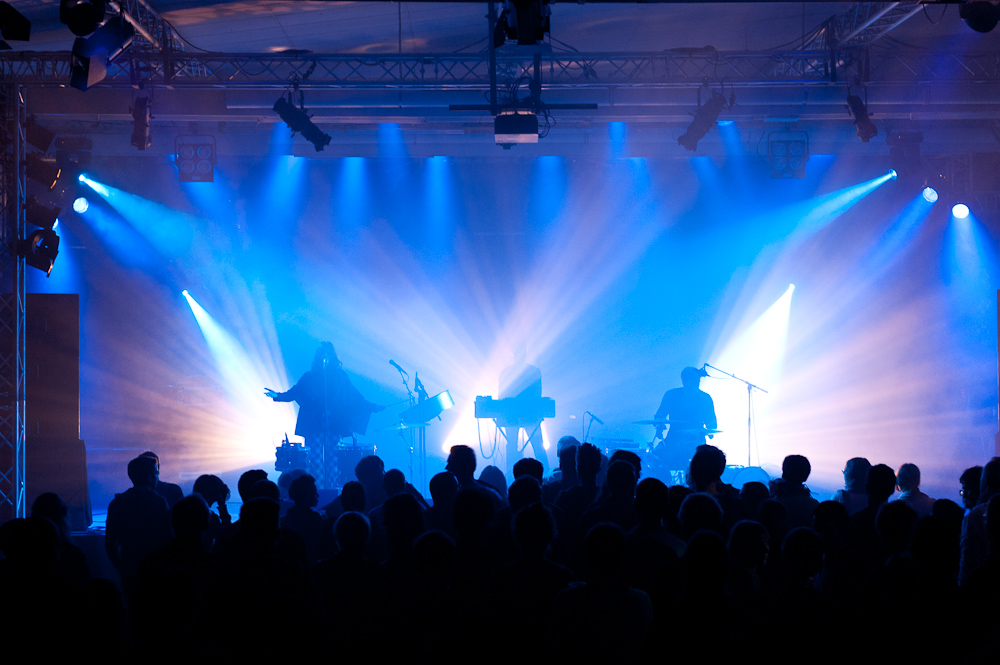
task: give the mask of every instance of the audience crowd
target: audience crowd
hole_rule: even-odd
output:
[[[986,519],[1000,504],[1000,456],[960,475],[962,506],[920,492],[920,470],[911,463],[894,469],[854,457],[844,468],[845,488],[831,501],[817,502],[806,485],[811,463],[799,454],[784,458],[781,478],[736,489],[722,481],[726,458],[715,446],[699,446],[682,487],[643,477],[639,456],[623,450],[605,458],[595,446],[566,437],[559,442],[559,468],[547,479],[536,459],[516,462],[511,485],[495,466],[476,476],[477,455],[467,446],[452,447],[445,471],[430,479],[430,501],[376,456],[363,458],[335,500],[321,509],[315,479],[303,471],[287,472],[275,485],[262,470],[246,471],[236,487],[242,502],[237,521],[226,511],[230,490],[217,476],[199,477],[190,496],[158,478],[158,456],[147,452],[128,463],[131,488],[115,496],[108,509],[104,548],[120,579],[98,579],[69,533],[66,506],[56,494],[39,495],[28,517],[0,525],[0,586],[3,596],[0,625],[36,659],[52,661],[85,653],[106,661],[247,663],[310,658],[335,662],[662,663],[760,657],[785,662],[1000,662],[1000,519]]]

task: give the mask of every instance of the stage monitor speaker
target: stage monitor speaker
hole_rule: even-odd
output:
[[[76,440],[80,439],[79,340],[79,296],[75,294],[32,294],[27,295],[26,310],[26,435],[29,440],[36,438]]]
[[[84,441],[77,439],[28,438],[26,450],[25,465],[27,505],[29,515],[31,505],[38,496],[47,492],[53,492],[59,495],[68,506],[70,528],[74,531],[85,531],[92,521],[87,470],[87,457]]]

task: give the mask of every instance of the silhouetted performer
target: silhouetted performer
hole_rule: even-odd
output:
[[[704,371],[694,367],[685,367],[681,373],[682,388],[667,390],[653,419],[670,419],[670,424],[666,436],[655,451],[671,470],[686,470],[697,446],[705,443],[705,429],[716,429],[717,421],[714,404],[712,397],[700,389],[700,380],[705,375]],[[656,437],[662,437],[664,426],[657,426]]]
[[[498,398],[517,398],[540,399],[542,395],[542,376],[539,368],[526,362],[526,349],[520,346],[515,352],[514,363],[500,372]],[[542,462],[544,469],[548,467],[547,454],[542,445],[542,434],[539,421],[530,423],[520,423],[528,436],[525,446],[531,445],[533,456]],[[523,448],[518,450],[520,427],[504,427],[507,443],[507,460],[508,468],[522,456]]]
[[[294,386],[285,392],[279,393],[271,389],[265,389],[265,395],[278,402],[296,401],[299,405],[295,434],[304,438],[310,451],[310,471],[321,487],[331,487],[336,475],[335,470],[330,468],[334,449],[342,438],[350,438],[355,433],[366,433],[371,413],[380,411],[384,408],[366,400],[351,383],[331,342],[322,342],[316,351],[311,367]]]

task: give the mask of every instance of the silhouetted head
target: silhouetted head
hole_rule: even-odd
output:
[[[434,506],[451,506],[459,490],[458,481],[451,472],[446,471],[434,475],[429,484],[429,488]]]
[[[559,467],[563,475],[563,480],[572,479],[576,478],[576,458],[580,443],[573,437],[562,437],[557,446],[557,453],[559,461]]]
[[[254,553],[270,553],[278,539],[280,531],[280,508],[277,499],[261,497],[248,499],[241,507],[239,524],[240,538],[249,552]]]
[[[660,526],[663,519],[667,514],[669,503],[669,490],[663,482],[655,478],[646,478],[636,486],[634,507],[638,521],[643,525],[652,526]]]
[[[872,466],[866,458],[860,457],[856,457],[848,460],[843,471],[845,483],[845,490],[862,492],[866,485],[867,475]]]
[[[909,551],[913,533],[918,517],[914,510],[901,501],[895,501],[884,505],[879,509],[876,520],[876,526],[884,552],[888,554],[897,554]]]
[[[282,498],[289,497],[289,490],[292,482],[296,479],[307,474],[306,469],[291,469],[280,474],[277,482]]]
[[[340,367],[342,364],[337,355],[332,342],[324,341],[319,346],[315,352],[311,367],[312,370],[317,371],[321,370],[325,367]]]
[[[812,514],[813,529],[823,537],[838,543],[844,542],[849,528],[849,516],[846,507],[841,503],[834,501],[825,501],[818,504]]]
[[[242,501],[245,502],[249,499],[248,494],[251,487],[258,481],[267,479],[267,473],[259,469],[253,469],[245,472],[239,477],[237,488]]]
[[[963,506],[968,509],[975,507],[978,501],[983,468],[980,466],[975,466],[967,469],[961,474],[960,479],[961,488],[960,492],[962,499]]]
[[[533,458],[522,458],[515,463],[513,467],[513,476],[515,480],[524,475],[528,475],[535,478],[540,484],[543,482],[544,468],[541,462]]]
[[[541,486],[535,477],[529,475],[525,475],[515,480],[511,485],[508,492],[508,501],[511,512],[515,514],[523,508],[530,505],[541,501]]]
[[[600,523],[591,528],[585,537],[584,550],[585,559],[594,581],[607,581],[613,579],[624,558],[625,544],[624,532],[617,525],[609,523]]]
[[[803,484],[808,478],[811,472],[811,465],[806,457],[799,455],[789,455],[784,458],[782,465],[782,479],[790,483]]]
[[[478,540],[482,535],[493,516],[494,508],[492,499],[482,492],[472,488],[460,490],[455,499],[453,511],[453,518],[456,531],[461,539]]]
[[[684,388],[699,388],[701,379],[704,375],[700,369],[693,367],[684,367],[681,372],[681,381]]]
[[[618,449],[614,452],[609,459],[609,466],[613,463],[620,460],[627,462],[633,467],[637,481],[641,478],[642,462],[638,454],[631,451]]]
[[[362,457],[356,465],[354,471],[357,480],[367,487],[380,487],[384,476],[385,468],[383,460],[375,455],[370,455]]]
[[[946,524],[951,531],[953,541],[957,544],[960,538],[962,524],[964,519],[965,510],[953,501],[946,499],[937,499],[933,505],[931,514]]]
[[[404,473],[398,469],[389,469],[384,475],[382,484],[388,496],[392,496],[400,493],[404,491],[406,487],[406,481]]]
[[[728,552],[734,563],[747,568],[763,568],[766,564],[770,549],[770,540],[769,535],[765,527],[756,521],[742,520],[734,525],[730,533],[727,548]]]
[[[715,596],[721,593],[728,573],[729,559],[723,540],[716,531],[700,530],[691,536],[682,559],[683,578],[688,594],[694,594],[706,598]]]
[[[695,491],[705,491],[712,482],[721,482],[721,476],[725,470],[726,460],[725,454],[717,447],[705,444],[698,446],[695,453],[690,462],[690,479]]]
[[[915,464],[907,463],[901,466],[897,474],[897,485],[900,491],[905,492],[909,492],[916,491],[919,487],[921,477],[919,468]]]
[[[456,549],[454,541],[442,531],[434,530],[422,534],[416,540],[413,546],[414,560],[417,574],[421,582],[425,587],[436,588],[446,587],[450,580],[455,564]]]
[[[366,508],[366,495],[364,487],[359,481],[348,481],[342,488],[340,497],[342,510],[351,511],[364,512]]]
[[[249,488],[246,495],[248,499],[261,498],[269,498],[276,502],[281,502],[280,491],[275,483],[265,478],[265,479],[257,481],[254,485]]]
[[[883,502],[888,500],[891,495],[895,492],[896,482],[895,474],[891,468],[883,464],[874,465],[869,471],[866,480],[865,489],[869,499],[869,504],[873,501],[878,502]]]
[[[608,468],[606,476],[606,480],[610,497],[617,500],[623,500],[631,502],[634,498],[636,485],[636,474],[634,468],[629,462],[622,460],[618,460],[611,463]]]
[[[371,533],[370,523],[367,517],[359,512],[347,511],[339,516],[334,525],[334,535],[341,550],[351,554],[362,555],[369,541]]]
[[[51,492],[47,492],[38,496],[33,503],[31,509],[31,516],[47,519],[55,526],[62,537],[69,536],[68,507],[58,494]]]
[[[535,503],[521,510],[516,514],[514,522],[514,536],[524,556],[543,556],[545,551],[555,534],[555,524],[551,512],[540,503]]]
[[[408,548],[424,530],[424,524],[422,510],[415,497],[407,493],[402,493],[388,498],[383,505],[383,522],[390,548],[395,551]]]
[[[140,456],[129,462],[127,470],[129,478],[135,487],[139,487],[151,489],[155,488],[157,481],[156,463],[152,458]]]
[[[983,468],[980,485],[980,499],[985,501],[984,496],[1000,492],[1000,457],[993,457]]]
[[[446,464],[446,470],[454,474],[461,484],[474,476],[477,462],[475,453],[471,447],[464,445],[456,445],[451,447],[449,455]]]
[[[678,516],[682,529],[682,537],[688,541],[698,530],[710,530],[721,534],[723,523],[723,511],[714,497],[705,493],[692,493],[686,497],[681,505]]]
[[[507,493],[506,479],[502,471],[494,465],[488,465],[481,473],[479,479],[481,482],[485,483],[498,492],[502,497],[506,497]]]
[[[823,547],[822,542],[818,534],[809,527],[798,527],[789,532],[782,544],[782,563],[788,582],[799,583],[813,577],[819,573],[823,565]]]
[[[157,478],[160,470],[160,460],[158,456],[155,452],[151,451],[146,451],[142,453],[141,452],[140,457],[147,457],[155,461],[156,468]]]
[[[561,458],[564,452],[571,447],[579,449],[580,441],[572,436],[563,436],[558,440],[556,450],[557,456]]]
[[[749,515],[756,515],[758,509],[761,503],[769,498],[770,494],[767,486],[763,482],[755,481],[751,481],[744,484],[740,491],[740,497],[746,506]]]
[[[230,497],[230,491],[228,487],[218,476],[205,474],[198,477],[195,482],[193,488],[193,492],[201,495],[210,506],[216,503],[224,503],[228,501]]]
[[[599,449],[595,446],[589,443],[583,443],[578,450],[577,457],[577,469],[580,480],[586,484],[590,484],[594,483],[601,468],[601,454]]]
[[[171,520],[175,535],[180,540],[199,540],[201,535],[209,529],[209,508],[207,503],[200,494],[194,493],[178,501],[171,510]]]
[[[319,494],[314,477],[307,474],[294,479],[289,488],[288,496],[298,507],[307,508],[315,507],[319,501]]]

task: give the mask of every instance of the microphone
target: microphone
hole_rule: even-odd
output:
[[[592,421],[595,421],[602,425],[605,425],[604,421],[594,415],[592,412],[586,411],[585,413],[591,417]]]
[[[389,359],[389,364],[395,368],[401,373],[408,376],[408,373],[399,365],[393,360]]]

